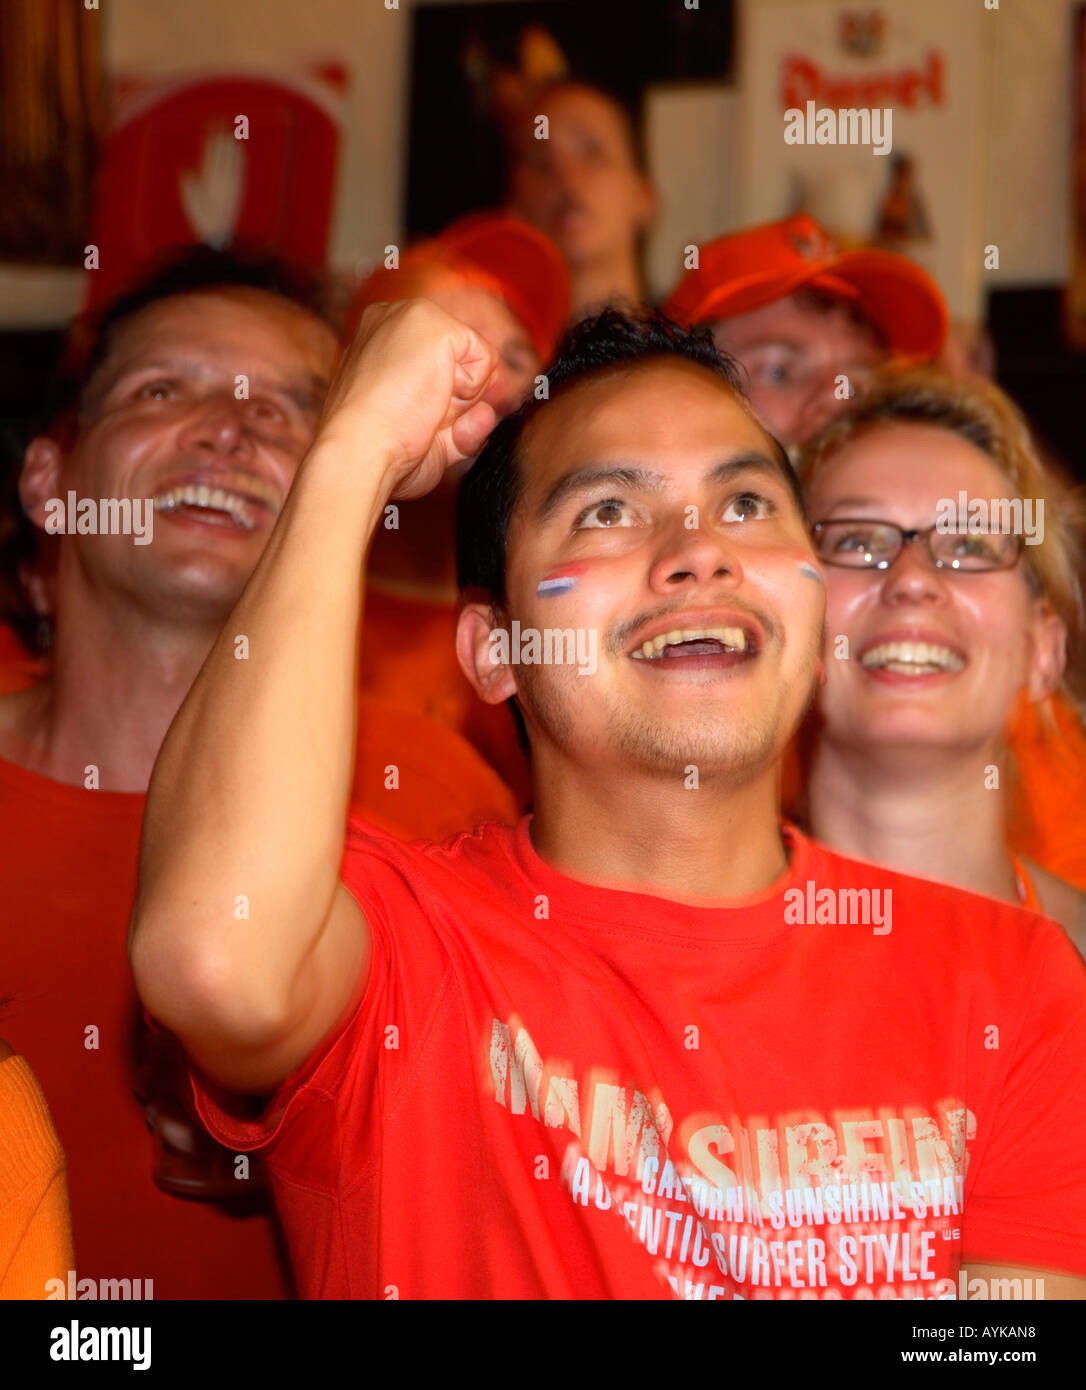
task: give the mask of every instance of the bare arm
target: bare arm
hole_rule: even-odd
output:
[[[263,556],[163,743],[150,785],[141,850],[139,892],[129,934],[129,953],[138,988],[148,1010],[179,1036],[194,1059],[212,1078],[237,1091],[268,1091],[298,1066],[334,1026],[364,986],[370,936],[361,912],[338,878],[353,760],[356,650],[361,606],[361,575],[366,547],[389,499],[428,492],[448,465],[474,454],[494,422],[493,410],[479,401],[494,368],[494,355],[476,334],[424,300],[368,310],[332,389],[316,439],[305,459]],[[235,659],[235,637],[248,640],[248,660]]]

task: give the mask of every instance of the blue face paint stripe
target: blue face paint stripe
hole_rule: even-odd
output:
[[[800,562],[799,567],[799,571],[803,576],[813,580],[819,584],[823,583],[822,575],[812,566],[805,562]]]
[[[541,581],[537,587],[537,596],[543,597],[552,596],[570,591],[576,586],[576,579],[570,575]]]

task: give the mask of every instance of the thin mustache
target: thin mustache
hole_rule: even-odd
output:
[[[610,655],[622,655],[633,637],[640,629],[654,622],[689,608],[688,603],[678,603],[642,614],[611,630],[604,639],[604,648]],[[767,644],[778,641],[779,625],[769,614],[750,605],[730,600],[717,605],[704,605],[708,607],[727,607],[752,618],[761,625]]]

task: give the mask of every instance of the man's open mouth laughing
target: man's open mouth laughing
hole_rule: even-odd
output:
[[[755,658],[762,648],[764,640],[760,625],[749,617],[733,613],[672,615],[645,629],[627,654],[644,668],[660,674],[683,674],[698,671],[724,671],[747,664]]]
[[[154,495],[155,512],[175,521],[230,530],[237,534],[247,534],[275,519],[279,512],[282,500],[277,489],[265,480],[250,474],[193,475],[158,489]]]

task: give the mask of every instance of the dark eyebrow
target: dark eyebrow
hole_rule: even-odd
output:
[[[769,336],[754,341],[746,345],[743,351],[747,352],[770,348],[779,348],[794,353],[802,352],[808,346],[802,339],[793,339],[782,333]]]
[[[558,480],[543,503],[539,515],[540,522],[548,520],[569,497],[609,484],[640,492],[660,491],[667,481],[664,475],[635,466],[618,466],[580,469]],[[789,473],[779,461],[760,453],[750,453],[727,459],[713,466],[706,475],[706,481],[717,485],[729,482],[738,475],[754,472],[766,476],[793,491]]]
[[[315,412],[320,410],[330,386],[330,380],[316,373],[309,373],[305,377],[290,383],[285,383],[277,388],[290,397],[301,409]]]
[[[609,484],[614,484],[633,491],[659,491],[665,484],[665,476],[636,466],[615,465],[607,467],[587,467],[566,475],[553,486],[542,505],[539,515],[541,522],[549,519],[567,498]]]
[[[327,378],[316,372],[306,372],[288,379],[265,379],[255,375],[250,384],[253,390],[267,390],[281,394],[294,402],[302,411],[319,412],[330,385]],[[158,358],[145,360],[133,359],[121,364],[94,393],[92,399],[96,402],[103,400],[129,376],[153,372],[168,372],[189,380],[208,375],[199,364],[182,355],[174,359]]]
[[[149,371],[178,372],[179,362],[161,358],[143,359],[137,357],[125,360],[115,366],[109,372],[104,371],[109,362],[103,363],[84,386],[88,401],[98,402],[105,399],[128,376]],[[93,392],[87,392],[87,388],[99,375],[102,379],[97,383]]]
[[[791,469],[784,466],[780,460],[760,453],[753,453],[739,456],[716,465],[709,473],[708,480],[713,483],[726,483],[732,480],[736,475],[747,472],[759,473],[785,486],[789,491],[793,491]]]

